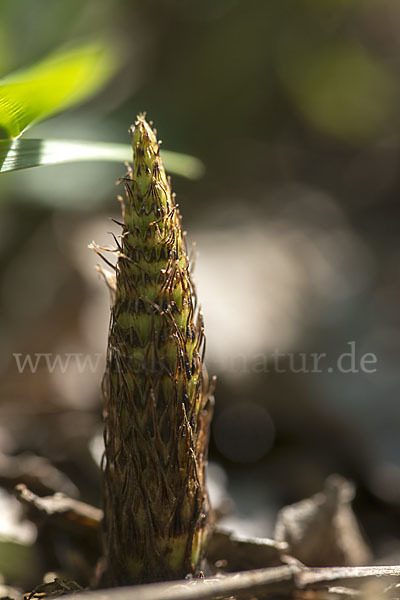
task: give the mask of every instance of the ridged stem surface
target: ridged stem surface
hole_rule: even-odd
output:
[[[105,580],[110,586],[181,578],[195,571],[203,554],[207,533],[208,504],[204,478],[211,404],[203,363],[204,339],[202,319],[197,307],[178,209],[163,167],[155,134],[143,116],[139,116],[132,133],[133,145],[133,167],[125,177],[126,198],[123,204],[123,229],[118,254],[115,295],[111,316],[106,373],[103,381],[104,397],[105,449],[104,472],[104,539],[106,566]]]

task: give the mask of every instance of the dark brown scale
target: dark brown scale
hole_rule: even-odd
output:
[[[185,391],[183,395],[183,400],[186,412],[187,410],[187,413],[190,409],[190,406],[189,401],[190,403],[189,397],[186,391]]]
[[[174,313],[178,313],[180,312],[178,307],[174,301],[172,301],[171,304],[171,312]]]
[[[149,262],[156,262],[157,260],[156,249],[157,248],[153,247],[150,254],[150,258]]]
[[[139,337],[135,329],[132,329],[132,339],[133,345],[138,346],[142,346],[142,342],[141,342]]]
[[[192,372],[190,366],[189,361],[187,358],[185,361],[185,368],[186,376],[188,380],[189,382],[192,376]]]
[[[161,285],[162,288],[164,284],[167,276],[165,272],[161,272],[161,270],[158,276],[157,283]]]

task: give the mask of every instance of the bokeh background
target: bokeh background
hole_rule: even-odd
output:
[[[28,136],[128,142],[128,127],[143,110],[155,124],[166,149],[193,154],[205,162],[205,176],[195,181],[175,176],[173,182],[190,243],[196,243],[195,278],[206,322],[208,371],[218,376],[217,401],[210,448],[212,491],[215,503],[227,495],[231,500],[222,523],[243,535],[271,536],[278,508],[319,491],[327,474],[339,471],[357,484],[355,508],[377,560],[395,560],[400,546],[400,406],[398,395],[400,380],[400,259],[398,198],[400,190],[400,5],[398,0],[202,0],[155,0],[147,2],[120,0],[2,0],[0,7],[0,76],[37,60],[66,42],[102,36],[118,48],[121,64],[112,81],[93,100],[34,127]],[[59,490],[97,505],[101,502],[99,470],[96,461],[101,451],[101,382],[108,327],[109,295],[94,268],[99,259],[86,248],[93,238],[100,244],[113,244],[109,231],[118,231],[109,217],[118,218],[116,179],[124,174],[124,165],[89,163],[40,168],[0,176],[0,451],[0,570],[9,582],[27,587],[48,568],[63,568],[63,545],[45,559],[34,545],[35,527],[19,523],[19,510],[11,495],[15,480],[26,480],[39,495]],[[96,370],[75,368],[18,372],[13,353],[71,353],[101,355]],[[354,346],[357,365],[365,352],[377,355],[376,372],[342,373],[334,366],[338,356]],[[293,373],[311,353],[327,353],[319,373]],[[31,472],[19,455],[41,458]],[[284,354],[277,369],[272,353]]]

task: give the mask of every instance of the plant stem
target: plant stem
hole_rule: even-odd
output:
[[[140,114],[133,130],[133,165],[125,179],[126,199],[123,205],[123,227],[116,269],[116,286],[109,333],[107,367],[103,382],[105,439],[104,484],[104,539],[106,566],[105,581],[110,585],[118,585],[177,579],[196,571],[203,554],[208,531],[208,502],[205,484],[205,470],[212,401],[203,364],[204,344],[203,320],[197,305],[178,209],[163,167],[155,133]]]

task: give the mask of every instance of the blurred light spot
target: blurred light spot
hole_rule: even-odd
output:
[[[105,352],[93,354],[88,348],[82,346],[82,342],[77,339],[75,343],[70,347],[66,345],[56,348],[55,352],[49,357],[53,365],[58,356],[60,361],[51,373],[50,378],[50,384],[57,393],[57,400],[62,403],[70,407],[83,410],[97,407],[101,398],[99,387],[105,368],[106,359]]]
[[[245,539],[250,539],[254,540],[254,538],[273,537],[274,520],[269,513],[266,507],[244,514],[246,515],[235,514],[224,517],[218,522],[218,526],[223,529],[230,531],[237,537]]]
[[[225,457],[234,462],[245,463],[249,463],[254,462],[260,459],[269,451],[273,444],[274,438],[274,425],[267,411],[262,407],[254,403],[246,402],[248,403],[239,404],[223,409],[214,421],[213,433],[215,442],[219,450]]]
[[[211,504],[215,509],[222,504],[227,497],[227,476],[224,469],[218,464],[210,461],[207,466],[207,487]]]
[[[249,357],[259,353],[271,353],[277,348],[287,352],[297,343],[311,319],[332,322],[340,318],[344,310],[349,310],[349,299],[365,291],[370,284],[376,266],[374,258],[366,245],[349,226],[335,199],[317,190],[303,186],[283,186],[275,192],[277,206],[281,207],[275,216],[254,222],[245,212],[241,216],[244,225],[227,224],[224,229],[209,229],[193,233],[199,253],[194,274],[205,317],[207,340],[207,359],[219,368],[235,372],[233,365],[243,359],[242,363],[249,364]]]
[[[92,457],[96,464],[100,467],[104,451],[104,443],[103,432],[97,434],[90,439],[89,446],[89,450]]]
[[[195,276],[205,315],[208,344],[208,358],[226,367],[240,353],[247,356],[258,351],[264,351],[265,347],[287,346],[295,339],[301,308],[301,272],[278,236],[278,232],[271,227],[261,229],[259,225],[240,228],[233,228],[228,231],[215,231],[201,232],[193,237],[198,240],[199,258],[196,264]]]
[[[29,521],[25,520],[21,520],[23,510],[21,505],[16,498],[0,488],[0,539],[5,539],[24,544],[29,545],[34,543],[36,539],[36,535],[37,531],[35,525]]]

